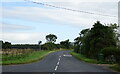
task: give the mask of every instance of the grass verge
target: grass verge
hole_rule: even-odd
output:
[[[60,50],[55,50],[51,51],[45,50],[47,51],[43,50],[45,51],[36,51],[34,52],[21,55],[13,56],[2,56],[3,61],[2,59],[2,65],[9,65],[22,64],[30,63],[38,61],[42,59],[50,53],[55,52]]]
[[[115,65],[108,67],[116,71],[120,72],[120,65],[119,64],[115,64]]]
[[[88,63],[97,64],[110,64],[110,63],[99,61],[93,59],[87,58],[84,56],[80,54],[74,52],[70,52],[70,54],[74,56],[76,58],[80,60]],[[120,72],[120,65],[118,64],[113,65],[111,64],[113,66],[107,66],[113,70]]]
[[[74,52],[70,52],[70,54],[74,56],[76,58],[82,61],[84,61],[88,63],[92,63],[97,64],[99,62],[96,60],[87,58],[80,54]]]

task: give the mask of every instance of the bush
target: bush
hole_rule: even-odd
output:
[[[57,48],[57,45],[51,42],[50,42],[43,44],[42,47],[43,50],[53,50]]]
[[[114,58],[114,61],[118,63],[120,63],[120,49],[119,49],[115,47],[107,47],[103,49],[102,48],[101,53],[104,55],[105,59],[106,57],[108,61],[109,60],[113,58]]]

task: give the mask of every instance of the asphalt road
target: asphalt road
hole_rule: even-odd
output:
[[[29,64],[14,65],[4,66],[2,67],[2,71],[5,72],[112,72],[112,71],[101,66],[96,65],[92,64],[89,64],[78,60],[71,55],[70,56],[69,51],[60,51],[58,52],[52,53],[50,54],[42,60],[41,61]]]

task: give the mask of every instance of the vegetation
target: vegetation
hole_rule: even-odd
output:
[[[120,72],[120,65],[118,64],[114,64],[116,65],[110,66],[110,68],[119,72]]]
[[[53,34],[50,34],[46,36],[47,43],[48,42],[56,42],[57,36]]]
[[[10,42],[6,42],[0,41],[1,45],[2,43],[2,48],[5,49],[11,48],[11,43]]]
[[[86,62],[93,63],[98,64],[96,63],[103,64],[101,63],[109,64],[107,63],[111,64],[116,63],[119,64],[111,67],[114,69],[120,70],[119,63],[120,65],[120,49],[118,45],[117,44],[119,41],[118,36],[119,38],[119,34],[118,34],[116,29],[120,26],[117,26],[117,24],[111,24],[108,26],[101,24],[98,20],[93,26],[91,29],[83,29],[79,34],[80,36],[74,39],[75,43],[75,45],[74,52],[71,52],[71,54],[77,58]]]
[[[39,45],[37,44],[13,44],[15,45],[11,45],[11,49],[35,49],[35,50],[39,49]]]
[[[70,44],[69,39],[68,40],[62,41],[60,42],[61,48],[69,49],[70,48]]]
[[[39,51],[35,51],[30,49],[26,49],[22,50],[24,49],[18,49],[20,50],[14,49],[13,51],[13,48],[11,52],[11,49],[6,49],[8,50],[3,51],[2,60],[2,64],[5,65],[18,64],[22,64],[29,63],[41,60],[41,59],[50,53],[55,51],[56,50],[51,51],[49,50]]]
[[[104,55],[105,59],[105,61],[116,63],[120,63],[120,49],[119,49],[115,47],[107,47],[103,49],[102,48],[101,53],[105,54]]]
[[[43,50],[51,50],[58,49],[59,48],[57,44],[50,42],[43,44],[42,47]]]
[[[83,61],[90,63],[98,64],[100,62],[96,61],[98,60],[87,58],[83,55],[73,52],[70,52],[70,54],[74,56],[76,58]]]
[[[97,24],[96,22],[91,29],[85,29],[80,32],[80,37],[78,37],[75,39],[76,47],[74,51],[78,53],[80,53],[90,58],[97,59],[98,59],[98,56],[103,48],[110,47],[112,46],[115,47],[117,46],[116,43],[117,40],[115,30],[113,30],[117,28],[116,24],[111,24],[111,26],[105,26],[98,21],[97,20]]]

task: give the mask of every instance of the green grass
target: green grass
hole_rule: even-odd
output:
[[[80,54],[74,52],[70,52],[70,54],[74,56],[76,58],[82,61],[84,61],[88,63],[99,64],[104,63],[99,61],[98,61],[94,59],[87,58],[84,56]]]
[[[25,63],[32,63],[32,62],[35,62],[40,60],[49,54],[49,53],[55,52],[56,50],[53,50],[53,51],[47,51],[47,50],[46,51],[35,51],[31,53],[23,54],[23,55],[17,55],[17,56],[7,56],[7,55],[4,55],[2,57],[3,60],[2,60],[2,65],[25,64]],[[58,51],[58,50],[57,51]]]
[[[70,52],[70,54],[74,56],[76,58],[80,60],[88,63],[97,64],[111,64],[113,66],[109,66],[109,68],[111,68],[113,70],[120,72],[120,65],[118,64],[113,65],[110,63],[101,61],[98,61],[94,59],[87,58],[84,56],[80,54],[74,52]]]
[[[115,64],[115,65],[109,67],[112,69],[116,71],[120,72],[120,65],[119,64]]]

